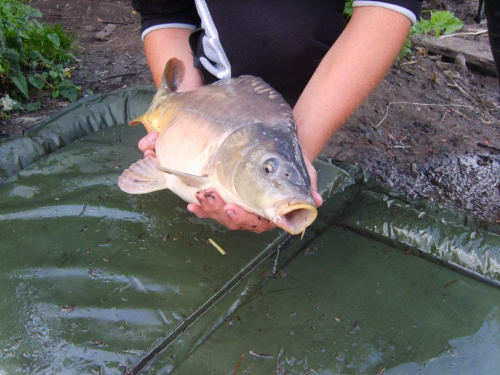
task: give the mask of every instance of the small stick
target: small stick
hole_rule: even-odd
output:
[[[445,110],[439,122],[441,124],[444,120],[448,112],[448,110]]]
[[[234,369],[232,373],[232,375],[236,375],[245,357],[245,354],[242,354],[239,359],[239,360]]]
[[[487,30],[479,30],[481,31],[473,32],[467,32],[452,34],[440,36],[438,39],[443,39],[451,37],[460,36],[474,36],[486,33],[489,31]]]
[[[472,102],[474,102],[474,99],[472,95],[464,88],[462,84],[458,84],[460,83],[454,79],[449,73],[445,72],[445,75],[452,81],[453,85],[450,86],[457,89],[463,94],[461,95],[463,95]]]
[[[463,117],[469,120],[471,120],[471,118],[465,115],[459,111],[454,109],[452,109],[452,112],[454,112]]]
[[[477,145],[483,147],[498,151],[500,151],[500,148],[498,147],[493,146],[485,143],[479,142],[478,141]]]
[[[112,24],[117,25],[115,24],[122,25],[129,25],[134,23],[135,22],[125,21],[127,22],[115,21],[102,20],[98,19],[98,22],[101,23]]]
[[[208,241],[223,255],[226,255],[226,253],[213,239],[209,238],[208,237]]]
[[[253,356],[257,358],[266,359],[273,359],[274,357],[270,355],[257,353],[250,350],[249,353],[252,357]]]
[[[459,280],[457,279],[454,280],[445,284],[445,288],[446,288],[454,284],[459,282]]]
[[[457,107],[473,108],[475,107],[466,105],[448,104],[441,104],[425,103],[405,102],[391,102],[387,105],[386,109],[386,113],[382,119],[375,127],[376,128],[382,124],[386,118],[388,114],[390,106],[395,104],[406,105],[425,106],[446,107]]]
[[[110,76],[106,77],[104,77],[99,81],[104,81],[109,80],[115,78],[121,77],[134,76],[138,74],[139,73],[133,72],[129,72],[131,73],[123,73]]]

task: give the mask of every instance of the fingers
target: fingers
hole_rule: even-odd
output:
[[[246,211],[240,207],[236,205],[229,204],[225,206],[225,211],[227,215],[231,218],[233,225],[237,227],[236,229],[241,230],[248,230],[257,233],[261,233],[272,229],[277,226],[269,220],[260,216],[250,213]]]
[[[152,131],[154,132],[149,133],[139,141],[138,146],[139,150],[144,153],[144,156],[155,156],[154,150],[155,150],[156,141],[158,137],[159,133],[156,131]]]
[[[311,193],[317,207],[320,207],[322,205],[323,201],[322,197],[321,196],[316,190],[312,190]]]
[[[144,156],[145,158],[148,157],[154,157],[155,159],[156,155],[155,151],[151,150],[147,150],[144,152]]]
[[[246,211],[237,205],[225,203],[215,190],[209,188],[202,191],[197,192],[196,195],[199,205],[193,204],[188,204],[188,210],[200,218],[211,218],[223,225],[232,230],[247,230],[257,233],[261,233],[272,229],[277,226],[268,220]],[[321,195],[317,191],[317,173],[312,163],[306,161],[307,169],[310,175],[312,188],[311,193],[317,207],[321,206],[323,202]]]
[[[312,163],[305,159],[306,167],[310,176],[312,188],[312,192],[311,190],[312,195],[317,207],[321,206],[323,202],[321,195],[317,192],[317,172]]]
[[[200,205],[188,204],[188,210],[200,218],[211,218],[232,230],[246,230],[259,233],[272,229],[276,226],[268,220],[248,212],[236,205],[230,204],[226,204],[213,189],[207,189],[196,193],[196,197]]]

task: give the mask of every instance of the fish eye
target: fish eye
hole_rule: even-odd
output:
[[[264,162],[262,166],[263,167],[263,171],[267,174],[271,174],[276,172],[279,168],[280,164],[279,159],[275,158],[270,158]]]

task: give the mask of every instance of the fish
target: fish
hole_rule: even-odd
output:
[[[172,57],[166,64],[161,83],[148,110],[141,116],[128,123],[132,125],[143,124],[148,132],[159,131],[155,149],[156,157],[149,156],[139,160],[123,171],[118,180],[119,189],[131,194],[144,194],[167,188],[187,202],[198,204],[195,194],[209,187],[215,189],[225,202],[236,204],[247,211],[268,219],[282,229],[293,235],[303,233],[317,218],[317,207],[312,195],[311,182],[298,141],[297,128],[291,108],[280,94],[261,78],[249,75],[224,79],[191,91],[177,92],[184,78],[185,67],[181,60]]]

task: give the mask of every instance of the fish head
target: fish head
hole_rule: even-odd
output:
[[[214,164],[215,178],[217,182],[232,198],[233,202],[250,212],[255,213],[268,219],[273,222],[279,227],[292,234],[302,233],[315,219],[317,215],[317,208],[311,193],[311,184],[309,175],[306,169],[294,129],[287,126],[279,127],[272,127],[259,123],[241,127],[228,136],[222,144],[217,153]]]

